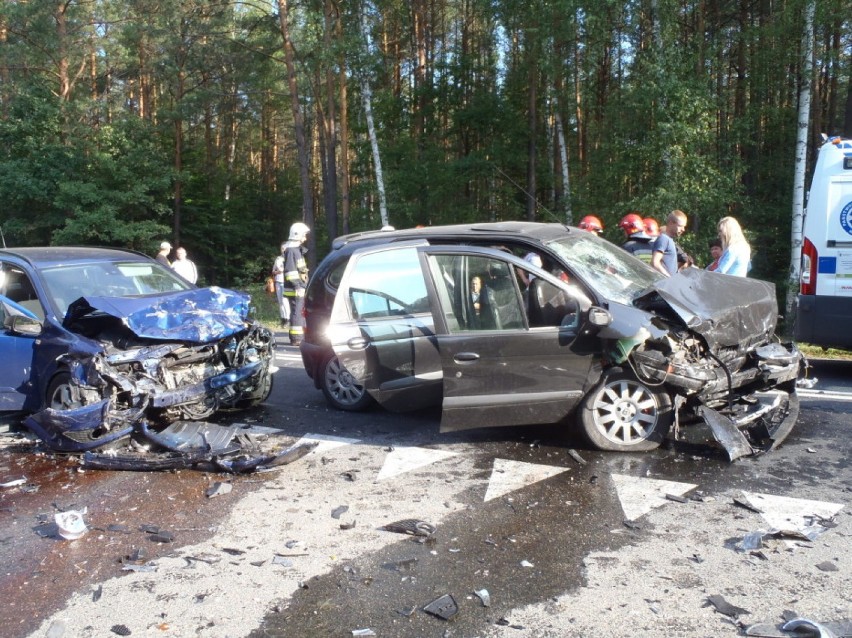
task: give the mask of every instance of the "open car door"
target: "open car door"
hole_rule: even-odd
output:
[[[427,242],[404,242],[357,250],[351,257],[344,272],[335,300],[327,333],[333,348],[341,363],[381,405],[390,410],[411,410],[440,402],[442,370],[437,345],[432,308],[418,246],[425,246]]]

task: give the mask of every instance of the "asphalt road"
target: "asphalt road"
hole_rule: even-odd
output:
[[[305,375],[294,348],[280,349],[274,393],[265,407],[225,419],[271,428],[283,446],[308,438],[320,444],[310,455],[273,473],[235,477],[191,471],[171,473],[81,472],[73,460],[38,456],[28,441],[8,437],[0,449],[0,483],[26,476],[25,485],[0,489],[0,616],[3,636],[345,636],[374,634],[380,636],[735,636],[741,631],[737,624],[777,623],[785,609],[822,621],[852,619],[852,519],[849,515],[852,478],[848,457],[852,362],[815,362],[816,385],[804,392],[799,422],[785,445],[772,453],[731,463],[711,449],[670,446],[642,455],[606,454],[587,449],[581,441],[555,427],[505,428],[440,435],[438,410],[401,415],[375,410],[356,415],[330,411]],[[55,511],[85,507],[89,533],[73,542],[56,537],[52,522]],[[386,530],[405,520],[418,520],[436,529],[428,538]],[[175,537],[171,542],[155,542],[143,526],[157,526]],[[231,493],[209,499],[204,492],[218,481],[232,485]],[[765,534],[758,548],[745,544],[746,535],[780,529],[788,534]],[[722,614],[718,595],[740,610]],[[436,600],[437,616],[423,610]]]

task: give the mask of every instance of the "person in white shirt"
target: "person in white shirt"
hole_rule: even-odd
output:
[[[181,277],[194,284],[197,282],[198,276],[196,265],[192,261],[187,258],[187,253],[184,247],[179,247],[176,251],[176,259],[171,265],[174,271],[178,273]]]

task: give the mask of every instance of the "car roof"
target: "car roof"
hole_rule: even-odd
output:
[[[397,230],[373,230],[341,236],[334,240],[333,249],[338,250],[350,244],[363,243],[385,243],[420,238],[433,241],[445,238],[457,241],[490,239],[494,241],[525,238],[535,243],[545,243],[570,233],[585,232],[562,224],[513,221],[501,222],[434,226]]]
[[[135,251],[104,247],[87,247],[75,246],[71,247],[55,246],[53,247],[30,247],[8,248],[0,250],[0,258],[14,257],[26,261],[36,267],[48,267],[105,261],[123,260],[138,261],[149,261],[151,257]]]

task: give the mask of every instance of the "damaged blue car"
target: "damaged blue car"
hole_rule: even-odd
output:
[[[49,247],[0,250],[0,310],[3,328],[0,334],[0,411],[25,415],[23,424],[55,452],[84,453],[84,465],[121,469],[155,469],[208,465],[227,471],[244,471],[291,461],[293,453],[267,453],[253,438],[235,428],[203,422],[220,410],[254,407],[271,393],[274,338],[269,330],[249,319],[250,299],[246,294],[215,287],[197,288],[144,254],[108,248]]]

